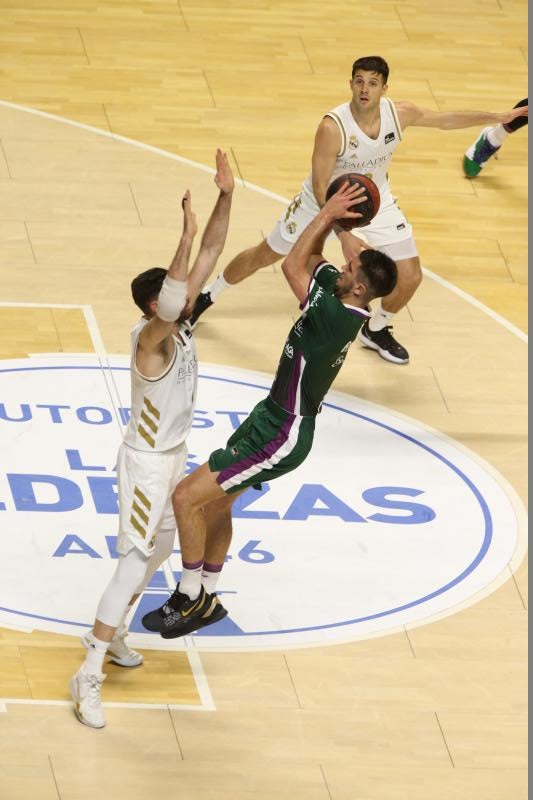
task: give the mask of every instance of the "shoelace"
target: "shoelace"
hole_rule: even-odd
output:
[[[101,684],[96,675],[88,675],[87,680],[89,685],[88,694],[88,699],[90,707],[97,707],[100,703],[100,690]]]
[[[127,634],[123,634],[122,636],[116,637],[118,636],[113,637],[111,644],[113,652],[125,656],[132,652],[131,648],[127,645],[125,639]]]
[[[173,607],[172,602],[177,600],[180,593],[177,586],[172,594],[163,606],[161,610],[164,615],[168,615],[174,612],[176,609]]]
[[[380,330],[387,331],[392,341],[390,344],[390,353],[395,351],[401,356],[403,349],[402,345],[397,342],[392,335],[393,325],[389,325]]]
[[[475,154],[475,161],[479,163],[480,162],[482,163],[492,156],[499,148],[495,146],[490,143],[486,136],[483,136],[482,142],[476,150]]]

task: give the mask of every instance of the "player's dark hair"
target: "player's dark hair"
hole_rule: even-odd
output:
[[[368,291],[371,296],[369,299],[386,296],[392,292],[396,285],[397,279],[397,268],[394,260],[384,253],[377,250],[368,249],[361,251],[360,255],[361,269],[368,282]]]
[[[145,315],[150,315],[150,302],[158,297],[164,280],[168,270],[158,267],[154,267],[141,273],[134,278],[131,284],[131,290],[133,299],[135,303]]]
[[[362,70],[376,73],[382,76],[384,84],[386,84],[389,76],[389,68],[387,62],[382,57],[376,56],[371,56],[367,57],[358,58],[353,64],[352,69],[352,79],[353,79],[357,70]]]

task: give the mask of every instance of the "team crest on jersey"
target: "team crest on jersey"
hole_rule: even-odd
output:
[[[294,355],[294,349],[292,346],[288,341],[285,346],[285,354],[288,358],[292,359]]]
[[[332,368],[342,365],[345,359],[348,350],[352,344],[352,340],[349,340],[346,344],[341,350],[340,354],[337,358],[331,365]]]
[[[395,140],[395,136],[394,132],[389,132],[391,133],[386,134],[384,141],[385,144],[387,144]]]
[[[296,232],[297,227],[295,223],[293,222],[291,222],[286,225],[286,229],[288,233],[292,235],[293,234]]]
[[[351,135],[349,139],[349,147],[353,149],[357,148],[359,145],[359,141],[355,135]]]

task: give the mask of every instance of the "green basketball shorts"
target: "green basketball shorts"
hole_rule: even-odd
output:
[[[276,404],[272,399],[268,397],[256,405],[248,417],[231,436],[225,447],[214,451],[209,458],[209,467],[212,472],[219,472],[217,482],[226,493],[233,493],[250,486],[257,486],[263,481],[270,481],[292,471],[304,461],[311,449],[315,425],[315,416],[298,416],[286,411]]]

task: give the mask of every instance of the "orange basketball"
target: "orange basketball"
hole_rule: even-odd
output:
[[[347,182],[351,185],[360,185],[365,187],[365,192],[367,199],[362,203],[351,206],[348,211],[362,213],[362,217],[354,219],[342,218],[337,220],[337,223],[346,230],[350,230],[353,228],[359,228],[368,225],[378,212],[380,205],[380,197],[379,190],[375,183],[368,177],[362,174],[354,173],[348,173],[337,177],[329,184],[326,194],[326,201],[341,188],[343,183]]]

